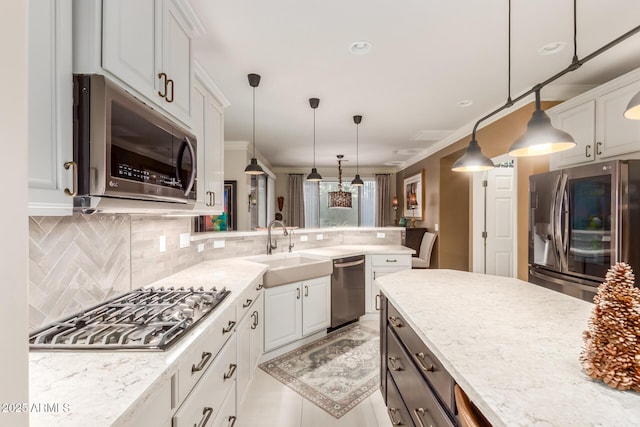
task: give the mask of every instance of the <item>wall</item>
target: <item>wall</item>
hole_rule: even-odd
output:
[[[88,215],[77,214],[67,217],[30,217],[29,225],[29,329],[34,330],[126,292],[151,283],[204,261],[266,254],[266,232],[210,233],[196,235],[188,247],[180,248],[180,234],[191,233],[192,219],[188,217],[125,215]],[[296,250],[345,244],[378,244],[401,245],[401,229],[385,229],[385,238],[378,238],[372,228],[353,229],[295,230],[292,239]],[[274,237],[279,244],[274,253],[287,252],[289,239],[276,230]],[[166,237],[166,251],[160,252],[160,236]],[[19,336],[22,344],[26,347],[25,332]],[[221,240],[225,247],[215,247]],[[301,241],[301,236],[306,236],[307,241]],[[27,322],[25,301],[25,327]]]
[[[439,230],[432,259],[437,268],[448,268],[471,271],[472,259],[470,237],[473,232],[471,224],[471,174],[450,171],[451,166],[464,152],[470,140],[470,136],[459,140],[442,150],[406,168],[398,173],[396,187],[402,206],[403,182],[404,178],[411,176],[424,169],[425,173],[424,190],[424,221],[416,221],[416,226],[422,226],[433,230],[438,223]],[[534,109],[534,104],[530,103],[495,121],[478,130],[476,136],[484,154],[490,158],[505,154],[512,143],[523,133]],[[518,188],[518,278],[525,280],[527,276],[527,266],[528,175],[548,170],[548,156],[518,159],[516,169]],[[542,102],[542,109],[550,108],[558,102]]]
[[[25,403],[29,402],[28,387],[28,344],[26,338],[28,331],[28,293],[26,284],[28,279],[27,210],[27,185],[28,109],[27,100],[28,96],[27,35],[28,2],[21,0],[9,0],[2,3],[3,22],[0,28],[0,51],[3,57],[3,64],[0,68],[0,81],[5,82],[0,103],[0,128],[2,132],[2,146],[5,165],[0,170],[0,179],[4,184],[2,194],[4,202],[0,215],[0,234],[2,238],[0,249],[0,323],[3,327],[2,346],[2,355],[0,367],[0,403]],[[28,413],[0,413],[0,425],[20,427],[28,425]]]

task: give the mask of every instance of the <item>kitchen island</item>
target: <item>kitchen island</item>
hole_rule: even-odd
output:
[[[579,357],[583,343],[582,336],[593,308],[593,304],[516,279],[451,270],[408,270],[378,278],[377,283],[388,300],[480,410],[494,426],[585,426],[589,425],[640,426],[640,394],[630,391],[619,391],[592,380],[582,372]]]

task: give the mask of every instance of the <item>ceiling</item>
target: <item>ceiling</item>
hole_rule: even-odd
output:
[[[263,78],[256,90],[256,147],[274,167],[311,167],[313,160],[313,113],[307,98],[318,97],[321,103],[316,111],[316,166],[335,166],[337,153],[354,163],[356,158],[356,127],[351,116],[358,114],[364,116],[359,128],[359,166],[372,167],[411,164],[456,131],[469,133],[473,122],[506,102],[508,87],[508,0],[348,0],[266,0],[188,0],[203,25],[194,40],[194,54],[232,104],[225,111],[225,140],[252,140],[252,89],[248,83],[247,73],[259,73]],[[513,98],[568,66],[573,55],[573,0],[513,1],[511,19],[511,92]],[[577,6],[577,57],[584,57],[640,23],[640,2],[633,0],[579,0]],[[542,90],[542,99],[557,98],[568,92],[578,93],[640,66],[640,34],[635,35]],[[354,55],[348,50],[353,41],[368,40],[373,46],[367,55]],[[539,48],[557,41],[567,43],[560,53],[539,55]],[[461,100],[472,100],[472,106],[457,106]]]

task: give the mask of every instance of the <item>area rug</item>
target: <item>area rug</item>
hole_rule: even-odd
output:
[[[264,363],[259,366],[266,372],[336,418],[340,418],[379,388],[379,333],[357,323],[333,332],[322,338]]]

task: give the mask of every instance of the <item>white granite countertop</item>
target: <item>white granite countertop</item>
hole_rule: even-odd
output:
[[[586,330],[593,304],[516,279],[449,270],[409,270],[380,277],[377,282],[384,293],[492,424],[498,426],[640,426],[640,393],[618,391],[591,379],[582,372],[579,360],[582,344],[582,332]]]
[[[221,314],[234,305],[246,287],[263,274],[268,266],[239,259],[226,259],[218,261],[207,261],[154,283],[149,286],[184,286],[227,287],[232,293],[209,315],[170,349],[163,352],[126,351],[122,352],[100,351],[78,351],[50,352],[34,351],[29,353],[29,391],[31,404],[59,404],[55,412],[31,412],[29,424],[33,427],[45,426],[84,427],[120,426],[127,423],[134,410],[145,403],[155,389],[177,371],[178,359]]]
[[[297,253],[332,259],[361,255],[382,254],[414,254],[416,250],[400,245],[341,245],[339,246],[333,246],[307,249],[299,251]]]

